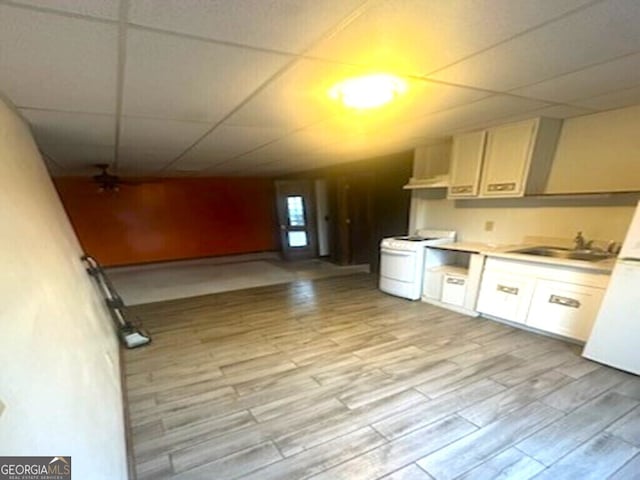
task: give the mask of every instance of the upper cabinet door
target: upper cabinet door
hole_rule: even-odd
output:
[[[639,201],[635,212],[629,227],[618,258],[634,260],[640,260],[640,203]]]
[[[480,195],[487,197],[511,197],[524,195],[525,191],[526,179],[530,165],[534,139],[536,138],[537,123],[536,119],[502,126],[488,130],[487,141]]]
[[[448,190],[448,198],[463,198],[474,197],[478,195],[481,171],[482,167],[486,135],[486,131],[477,131],[454,136],[453,142],[451,168],[450,175],[450,184]]]

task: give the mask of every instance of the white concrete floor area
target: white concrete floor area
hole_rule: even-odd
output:
[[[108,275],[126,305],[135,305],[242,289],[290,282],[303,279],[315,279],[370,271],[368,265],[340,266],[318,259],[290,262],[281,261],[276,253],[264,253],[158,263],[134,266],[107,268]]]

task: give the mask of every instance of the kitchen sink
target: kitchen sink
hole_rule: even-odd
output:
[[[531,247],[510,252],[531,255],[566,259],[587,261],[594,262],[612,258],[614,255],[610,253],[597,250],[592,250],[588,249],[582,250],[577,250],[564,248],[541,246],[539,247]]]

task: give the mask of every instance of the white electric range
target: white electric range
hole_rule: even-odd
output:
[[[456,231],[436,230],[425,230],[417,230],[417,236],[401,236],[386,238],[381,241],[380,248],[380,273],[379,286],[380,290],[390,294],[412,300],[416,300],[421,297],[425,263],[426,247],[430,245],[438,245],[455,241]]]

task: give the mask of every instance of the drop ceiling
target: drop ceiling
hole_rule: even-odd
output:
[[[32,127],[39,146],[53,175],[88,174],[95,163],[108,163],[121,175],[187,176],[254,175],[272,176],[407,150],[456,132],[538,115],[567,118],[640,103],[640,2],[634,0],[91,0],[0,0],[0,92],[14,103]],[[383,71],[405,77],[409,91],[392,104],[370,112],[352,112],[332,102],[325,92],[334,82],[358,74]]]

